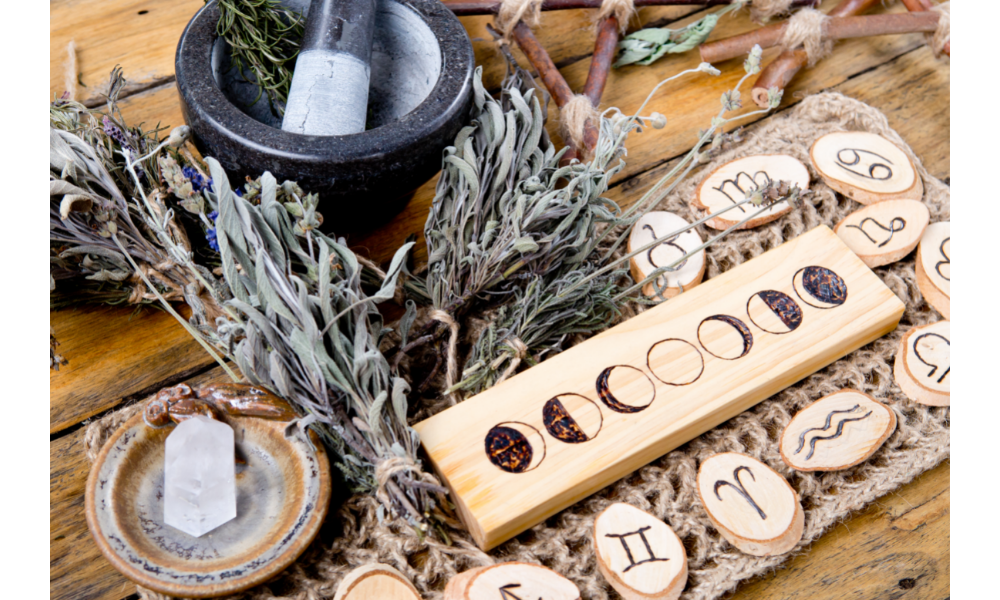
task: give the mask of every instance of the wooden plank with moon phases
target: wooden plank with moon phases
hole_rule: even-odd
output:
[[[918,246],[916,265],[915,270],[918,287],[927,302],[946,319],[950,319],[950,222],[939,222],[928,226]]]
[[[801,539],[804,525],[804,513],[797,493],[781,475],[763,463],[749,456],[737,453],[722,453],[713,456],[703,462],[699,468],[697,482],[700,499],[710,519],[721,535],[742,552],[756,556],[771,556],[783,554],[792,549]]]
[[[815,141],[810,151],[812,163],[830,188],[865,205],[890,200],[920,200],[923,195],[923,185],[909,157],[897,146],[882,136],[867,132],[834,132],[821,137]]]
[[[338,587],[334,600],[366,600],[370,599],[389,600],[421,600],[418,592],[409,580],[397,570],[387,565],[375,563],[355,568],[344,578]]]
[[[516,562],[508,562],[490,566],[475,568],[457,575],[448,582],[443,595],[443,600],[533,600],[537,599],[550,600],[580,600],[579,589],[571,581],[549,569],[535,564]]]
[[[633,279],[638,283],[658,268],[668,266],[702,244],[701,236],[692,228],[653,247],[635,256],[630,259],[630,269]],[[635,224],[628,239],[628,253],[672,232],[677,231],[690,224],[681,217],[668,211],[653,211],[643,216]],[[689,290],[701,282],[705,272],[705,252],[701,250],[678,265],[672,271],[658,277],[655,283],[661,287],[665,284],[664,297],[671,298],[683,291]],[[652,282],[642,287],[642,293],[647,296],[656,296],[656,287]]]
[[[867,206],[849,215],[836,225],[834,230],[845,242],[869,267],[873,268],[895,262],[906,256],[917,246],[929,222],[929,210],[922,202],[911,200],[891,200]]]
[[[750,192],[777,181],[787,181],[804,191],[810,187],[810,177],[807,169],[798,159],[787,155],[759,155],[741,158],[722,165],[706,177],[700,185],[692,204],[696,209],[712,213],[731,206],[745,199]],[[757,212],[761,208],[747,204],[706,221],[706,225],[715,229],[724,230],[734,225],[751,214]],[[772,221],[791,211],[791,206],[786,200],[775,204],[759,216],[742,225],[737,229],[749,229]]]
[[[930,324],[913,328],[902,338],[894,364],[894,379],[904,393],[909,399],[922,404],[933,406],[950,406],[950,321],[940,321]]]
[[[626,600],[676,600],[684,589],[687,579],[687,559],[685,549],[679,538],[667,524],[651,515],[626,503],[615,503],[604,510],[595,519],[593,538],[598,569],[614,589]]]
[[[415,425],[431,463],[451,490],[463,521],[480,548],[489,549],[624,476],[854,350],[894,329],[905,306],[861,260],[827,227],[821,226],[616,326],[484,392]]]
[[[888,438],[896,428],[897,420],[895,413],[888,407],[866,394],[852,389],[844,389],[819,400],[797,413],[785,428],[780,441],[780,451],[783,461],[790,467],[799,471],[833,471],[845,469],[867,460]]]

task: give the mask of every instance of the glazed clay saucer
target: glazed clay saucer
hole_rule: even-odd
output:
[[[105,444],[90,472],[85,497],[87,523],[98,547],[115,568],[137,584],[160,593],[187,598],[213,597],[244,590],[272,578],[291,564],[314,539],[326,515],[331,491],[329,463],[322,445],[311,431],[311,444],[299,427],[290,427],[288,422],[248,416],[227,415],[224,420],[234,428],[236,444],[237,517],[198,538],[164,524],[164,442],[174,426],[156,429],[146,425],[140,412],[119,428]]]

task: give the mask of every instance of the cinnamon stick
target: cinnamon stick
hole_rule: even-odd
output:
[[[833,40],[919,32],[932,32],[936,30],[940,14],[935,12],[917,12],[915,13],[893,13],[874,15],[830,18],[826,21],[824,29],[824,38]],[[720,62],[745,55],[757,44],[766,49],[780,44],[788,25],[788,21],[765,27],[743,34],[705,44],[699,47],[702,61],[712,63]]]
[[[461,0],[457,1],[445,1],[444,5],[450,9],[457,16],[496,14],[501,4],[501,0]],[[638,8],[649,6],[673,6],[677,5],[706,6],[729,5],[735,0],[634,0],[634,6]],[[542,11],[593,8],[599,8],[603,0],[545,0],[540,7]],[[821,0],[794,0],[791,6],[796,7],[810,6],[814,7],[820,4]]]
[[[902,0],[902,2],[907,9],[911,12],[932,11],[935,5],[929,0]],[[950,40],[942,47],[942,52],[950,57]]]
[[[534,35],[530,28],[523,21],[519,21],[513,30],[514,39],[535,70],[559,107],[563,107],[573,98],[574,94],[546,51]],[[598,132],[594,124],[588,121],[584,128],[584,142],[587,151],[591,151],[596,147]]]
[[[773,86],[783,91],[801,68],[806,66],[808,59],[806,52],[798,50],[785,50],[776,60],[763,69],[754,85],[751,95],[755,103],[762,108],[768,107],[768,90]],[[844,0],[827,14],[831,17],[838,17],[855,16],[865,12],[882,0]]]
[[[619,37],[619,24],[616,16],[612,15],[601,20],[599,24],[595,47],[583,92],[591,101],[595,108],[599,106],[615,54]]]

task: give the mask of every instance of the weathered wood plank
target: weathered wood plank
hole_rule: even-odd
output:
[[[792,558],[785,568],[776,571],[759,580],[740,587],[728,600],[833,600],[847,597],[904,600],[945,600],[950,595],[950,463],[946,461],[895,492],[885,496],[858,514],[834,528],[809,547],[808,551]]]
[[[50,323],[60,344],[59,352],[70,361],[58,371],[50,371],[50,433],[54,433],[110,408],[129,396],[139,393],[167,380],[175,380],[211,364],[213,360],[170,314],[148,306],[136,312],[134,308],[103,306],[84,306],[50,312]],[[183,307],[182,314],[189,312]]]
[[[203,0],[52,0],[50,12],[50,94],[58,96],[65,90],[67,47],[70,41],[75,41],[80,85],[77,100],[97,99],[107,90],[108,76],[114,65],[121,65],[133,90],[172,78],[174,71],[174,55],[179,37],[191,16],[203,5]]]
[[[84,493],[90,465],[86,458],[83,441],[86,428],[81,428],[50,443],[50,597],[54,600],[116,600],[135,593],[135,585],[116,571],[100,552],[92,538],[86,523],[84,509]],[[192,385],[228,381],[222,368],[215,368],[187,381]]]

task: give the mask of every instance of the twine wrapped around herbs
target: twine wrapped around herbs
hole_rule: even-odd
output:
[[[628,25],[631,20],[636,14],[636,10],[634,4],[634,0],[602,0],[602,1],[597,17],[598,22],[613,15],[617,20],[620,34],[624,35],[628,29]]]
[[[750,18],[757,23],[765,23],[776,17],[784,15],[790,12],[793,0],[752,0],[750,14]]]
[[[716,600],[735,588],[740,582],[775,570],[791,556],[751,557],[736,550],[716,532],[698,498],[696,479],[699,462],[719,452],[744,452],[780,472],[800,495],[805,512],[805,528],[799,552],[854,511],[860,509],[946,459],[950,453],[950,409],[921,406],[907,399],[894,382],[891,365],[901,337],[912,327],[941,319],[919,295],[913,257],[873,270],[907,306],[899,329],[834,363],[487,553],[477,550],[466,532],[450,525],[445,527],[450,544],[419,534],[403,522],[378,518],[380,503],[367,495],[356,495],[327,517],[340,525],[333,541],[316,541],[294,566],[274,580],[230,600],[264,600],[276,597],[332,597],[345,574],[359,566],[379,561],[399,569],[427,600],[440,600],[446,582],[464,570],[504,561],[522,561],[545,565],[569,578],[580,589],[583,600],[607,600],[617,597],[598,571],[591,541],[593,518],[613,502],[627,502],[667,522],[680,537],[688,553],[689,576],[682,600]],[[867,131],[887,137],[910,155],[925,186],[925,198],[933,222],[950,219],[950,192],[948,186],[931,176],[878,110],[835,92],[811,96],[795,107],[756,126],[747,140],[717,154],[655,206],[695,220],[688,199],[703,177],[722,164],[746,156],[771,153],[791,154],[809,165],[809,146],[820,136],[837,131]],[[870,394],[891,407],[898,419],[897,430],[869,461],[839,472],[805,473],[790,470],[778,455],[778,436],[796,412],[845,386]],[[712,278],[819,225],[833,226],[860,205],[831,191],[810,166],[815,201],[775,221],[752,230],[735,232],[706,250],[707,276]],[[426,407],[432,413],[448,407],[441,398]],[[145,600],[162,600],[139,589]],[[98,422],[113,420],[114,412]]]
[[[509,40],[515,27],[520,20],[530,27],[536,27],[540,24],[541,12],[541,7],[544,0],[502,0],[495,20],[497,28],[501,31],[505,40]]]

